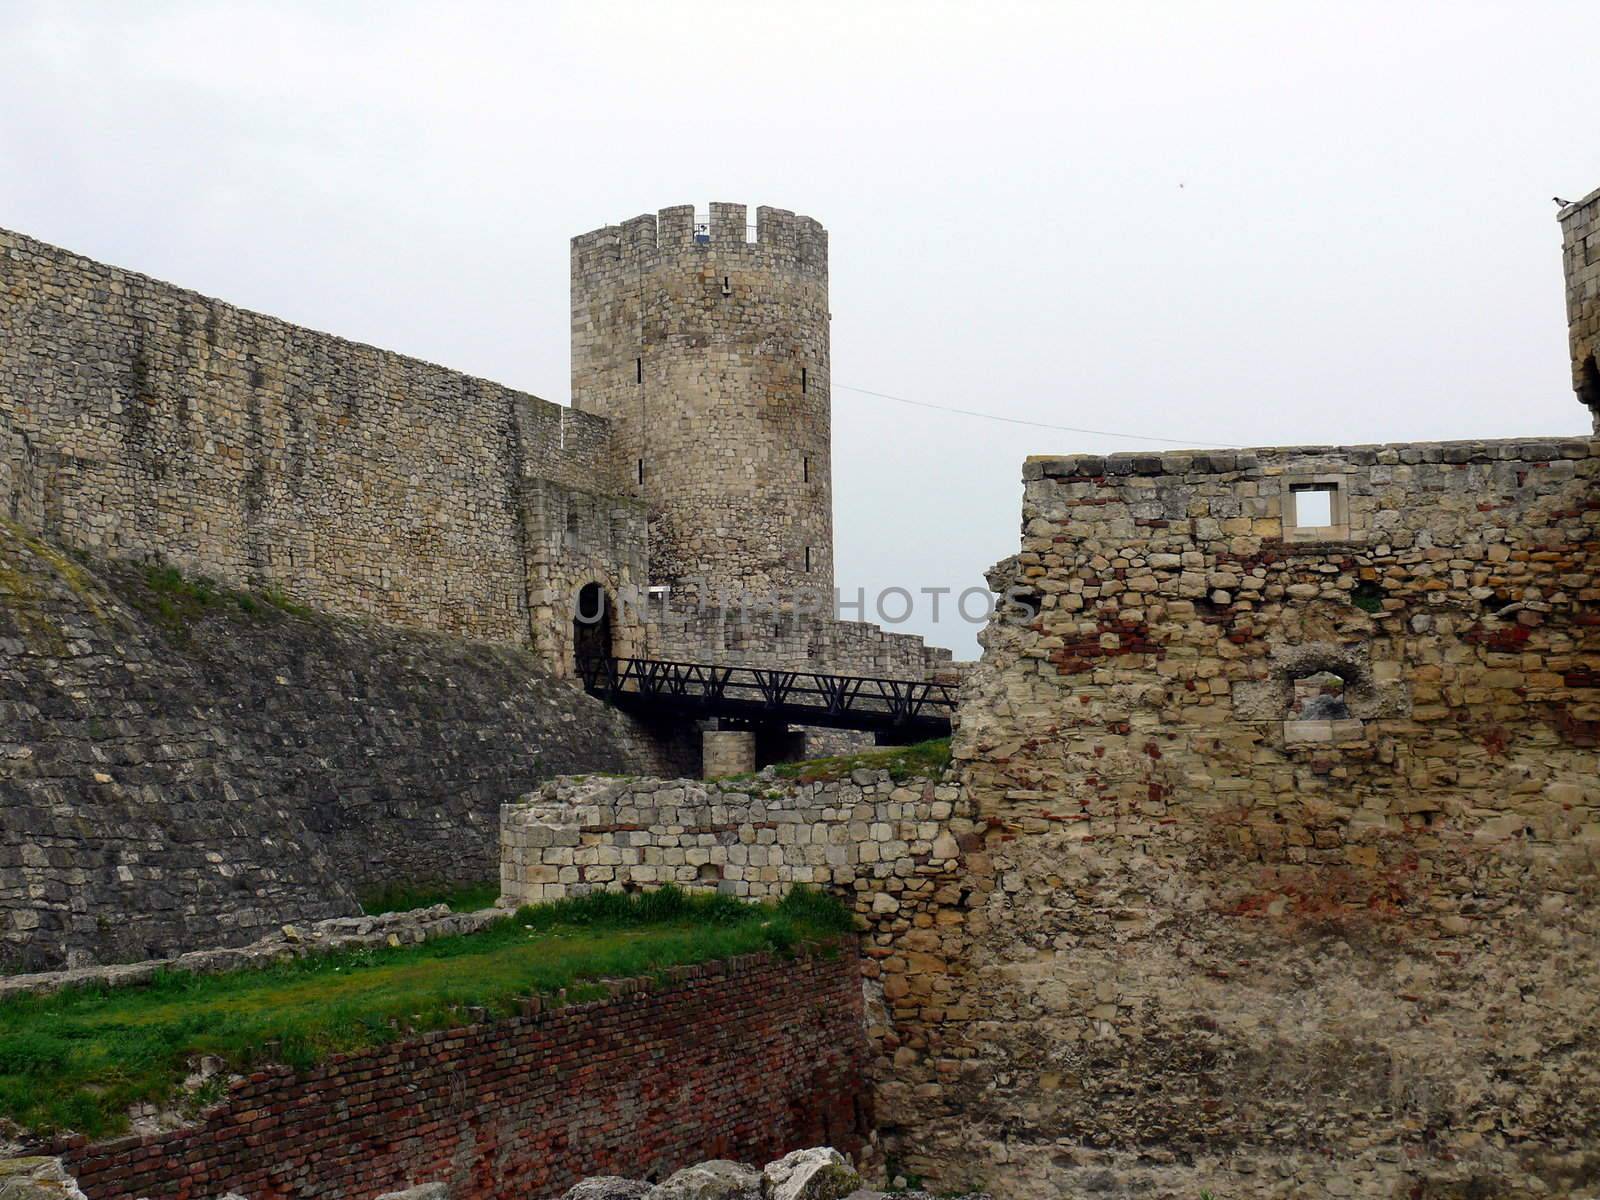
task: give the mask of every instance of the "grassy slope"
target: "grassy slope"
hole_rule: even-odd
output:
[[[114,990],[82,989],[0,1003],[0,1116],[37,1131],[73,1129],[97,1136],[125,1129],[129,1107],[142,1102],[190,1109],[219,1095],[220,1079],[186,1092],[184,1082],[200,1055],[216,1055],[233,1071],[269,1061],[304,1067],[333,1053],[381,1045],[417,1031],[462,1024],[464,1008],[482,1007],[497,1015],[515,1012],[520,998],[567,987],[575,1000],[600,993],[599,978],[647,975],[668,967],[765,950],[787,951],[803,941],[824,941],[852,927],[849,913],[833,899],[798,891],[777,905],[756,906],[717,895],[689,895],[667,889],[638,896],[603,894],[527,909],[474,935],[436,939],[420,946],[341,953],[226,975],[170,974],[147,986]]]
[[[773,767],[774,773],[783,778],[792,778],[802,782],[814,782],[842,778],[855,769],[889,770],[892,780],[901,781],[914,777],[937,778],[950,763],[950,739],[944,738],[906,746],[875,749],[847,755],[779,764]]]

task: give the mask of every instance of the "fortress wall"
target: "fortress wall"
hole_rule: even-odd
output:
[[[888,770],[855,769],[844,775],[792,780],[764,777],[716,781],[677,779],[556,779],[501,812],[502,899],[520,903],[552,900],[596,890],[647,889],[670,883],[688,890],[711,890],[752,898],[777,898],[799,885],[831,891],[852,906],[864,931],[861,970],[876,1125],[897,1160],[924,1145],[921,1128],[905,1121],[929,1093],[923,1064],[942,1058],[947,1026],[965,1019],[960,954],[969,922],[981,922],[989,868],[980,825],[961,789],[951,781],[924,777],[894,779]],[[951,1059],[933,1077],[941,1081],[958,1079],[962,1064]]]
[[[1247,1197],[1589,1195],[1600,1173],[1593,1115],[1600,1107],[1600,782],[1600,441],[1554,440],[1029,459],[1021,550],[990,581],[1030,593],[1039,610],[992,623],[965,694],[953,753],[984,844],[965,856],[966,913],[935,930],[954,991],[940,1006],[904,1014],[899,1087],[877,1098],[885,1127],[909,1131],[902,1162],[947,1190],[975,1181],[1020,1200],[1094,1188]],[[1337,483],[1332,524],[1305,531],[1287,518],[1317,507],[1292,486]]]
[[[30,440],[15,424],[8,413],[0,408],[0,519],[8,520],[20,528],[36,531],[41,527],[43,518],[42,494],[39,485],[37,458]]]
[[[8,968],[136,959],[212,944],[242,945],[283,923],[355,912],[355,892],[387,883],[481,882],[497,872],[498,807],[558,771],[684,771],[697,748],[649,730],[544,672],[537,658],[523,650],[321,615],[296,615],[258,598],[217,595],[203,608],[189,590],[150,587],[141,569],[118,563],[83,563],[0,522],[0,963]]]
[[[800,782],[778,780],[556,779],[501,811],[501,900],[519,904],[552,901],[597,890],[631,890],[671,883],[687,889],[714,889],[745,898],[777,898],[799,885],[839,890],[872,919],[901,909],[873,899],[881,892],[911,904],[926,901],[934,890],[930,881],[955,869],[961,853],[955,836],[971,831],[961,820],[958,788],[922,778],[897,783],[885,770],[857,770],[847,778]]]
[[[294,1200],[359,1200],[426,1182],[444,1183],[452,1200],[512,1200],[558,1196],[582,1177],[605,1174],[663,1179],[675,1169],[717,1157],[762,1163],[799,1148],[826,1144],[859,1156],[871,1127],[862,1094],[862,998],[855,952],[804,956],[778,960],[763,955],[671,969],[666,979],[617,982],[606,999],[551,1008],[531,1000],[524,1015],[416,1036],[373,1050],[338,1055],[306,1071],[266,1068],[236,1083],[198,1122],[175,1130],[64,1148],[63,1159],[89,1200],[160,1199],[229,1192]]]
[[[534,478],[524,480],[521,496],[533,649],[555,674],[568,678],[575,673],[575,621],[580,590],[587,584],[598,583],[604,588],[612,632],[611,649],[617,657],[638,657],[645,651],[639,622],[622,619],[617,597],[643,593],[649,573],[646,557],[647,517],[642,502]]]
[[[1594,414],[1596,432],[1600,434],[1600,189],[1578,202],[1562,209],[1559,216],[1563,237],[1563,257],[1574,389]]]
[[[165,560],[239,586],[271,587],[328,610],[490,640],[525,643],[529,638],[526,585],[515,490],[524,472],[592,488],[606,459],[602,426],[527,395],[404,356],[288,324],[6,232],[0,236],[0,410],[31,442],[38,459],[44,526],[56,540],[112,557]]]

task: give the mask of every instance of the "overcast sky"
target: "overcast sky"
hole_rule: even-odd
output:
[[[0,3],[7,97],[0,111],[0,225],[300,323],[426,358],[567,402],[569,237],[665,205],[722,200],[794,208],[830,229],[837,577],[841,587],[968,587],[1017,546],[1021,461],[1027,454],[1139,449],[1149,442],[996,423],[919,409],[845,390],[845,385],[1040,422],[1240,446],[1584,433],[1590,421],[1570,392],[1555,204],[1600,186],[1593,90],[1600,10],[1586,3],[898,3],[580,3],[564,4]],[[972,627],[948,620],[934,633],[924,610],[909,628],[973,655]]]

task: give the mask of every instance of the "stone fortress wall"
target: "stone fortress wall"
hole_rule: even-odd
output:
[[[6,435],[5,500],[24,525],[66,545],[114,558],[155,559],[241,587],[281,590],[298,601],[337,613],[539,648],[553,667],[564,663],[571,621],[554,600],[596,572],[610,586],[643,582],[645,547],[637,506],[596,486],[609,469],[609,427],[598,418],[421,361],[285,323],[9,233],[0,233],[0,431]],[[25,439],[32,462],[31,503],[18,478],[18,439]]]
[[[669,208],[572,239],[572,394],[574,407],[612,420],[614,484],[649,505],[653,583],[684,585],[699,576],[711,587],[743,588],[759,595],[809,588],[831,597],[833,587],[827,234],[817,221],[779,209],[759,207],[754,231],[747,230],[745,205],[713,203],[705,224],[697,224],[692,205]]]
[[[669,882],[760,896],[806,883],[849,896],[865,923],[874,1106],[887,1154],[944,1190],[980,1187],[1020,1200],[1093,1190],[1256,1197],[1586,1195],[1600,1174],[1591,1116],[1600,1103],[1600,1022],[1591,998],[1600,974],[1600,442],[1583,439],[1040,458],[1026,464],[1023,547],[992,575],[994,589],[1021,588],[1023,606],[984,631],[985,656],[966,683],[949,777],[898,783],[866,771],[839,781],[557,781],[503,814],[503,887],[522,899]]]
[[[1578,202],[1564,207],[1559,214],[1563,237],[1563,252],[1574,389],[1594,415],[1595,431],[1600,434],[1600,189]]]
[[[699,762],[692,740],[637,722],[543,671],[532,652],[358,620],[290,613],[256,597],[247,611],[231,596],[185,615],[189,601],[151,588],[140,569],[124,563],[84,561],[0,523],[0,969],[134,960],[202,945],[240,945],[285,922],[356,912],[358,895],[386,884],[478,883],[496,873],[498,806],[555,773],[582,771],[683,772]]]
[[[918,1129],[918,1156],[944,1179],[981,1151],[1008,1196],[1055,1195],[1064,1182],[1095,1178],[1246,1196],[1327,1195],[1586,1194],[1600,1170],[1592,1117],[1600,1097],[1600,1021],[1591,1000],[1600,966],[1600,442],[1576,439],[1041,458],[1026,463],[1022,549],[990,581],[1031,590],[1039,610],[992,623],[965,694],[954,749],[971,817],[987,829],[983,855],[968,859],[977,902],[946,951],[959,960],[961,1022],[934,1022],[941,1051],[906,1065],[887,1120]],[[1335,489],[1312,526],[1316,487]]]

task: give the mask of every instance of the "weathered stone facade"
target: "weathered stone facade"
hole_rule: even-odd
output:
[[[1076,1181],[1245,1196],[1587,1194],[1600,1174],[1600,1022],[1591,999],[1600,983],[1600,789],[1595,768],[1600,716],[1600,443],[1554,440],[1031,459],[1026,467],[1023,548],[991,581],[1020,591],[1018,611],[992,625],[964,699],[955,747],[966,801],[986,831],[984,852],[967,858],[972,897],[957,993],[967,1019],[942,1024],[943,1051],[907,1065],[885,1119],[916,1132],[913,1156],[947,1184],[978,1174],[1009,1196],[1055,1195]],[[1336,486],[1325,526],[1285,527],[1286,500],[1304,517],[1319,480]]]
[[[690,584],[767,595],[808,589],[830,599],[833,587],[827,234],[818,221],[762,206],[750,241],[744,205],[714,203],[705,222],[697,223],[692,205],[669,208],[582,235],[572,241],[572,393],[574,408],[608,417],[613,424],[612,460],[615,485],[649,505],[652,583]]]
[[[1559,215],[1562,231],[1567,306],[1574,387],[1580,400],[1593,412],[1596,432],[1600,434],[1600,189],[1576,203],[1563,207]]]

